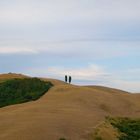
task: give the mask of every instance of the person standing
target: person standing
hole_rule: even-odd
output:
[[[69,84],[71,84],[72,78],[73,77],[69,76]]]
[[[68,77],[67,79],[67,75],[65,75],[65,81],[67,84]]]

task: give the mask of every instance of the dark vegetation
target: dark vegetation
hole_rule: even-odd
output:
[[[50,82],[46,82],[39,80],[41,79],[35,78],[27,78],[23,79],[14,79],[8,80],[4,82],[0,83],[0,107],[3,107],[9,105],[15,104],[22,103],[30,101],[36,100],[46,92],[52,87],[52,84]]]
[[[121,132],[121,134],[119,138],[119,140],[140,140],[140,119],[134,119],[124,118],[120,118],[112,119],[114,118],[109,118],[109,121],[111,124],[112,125],[116,128]]]
[[[58,140],[67,140],[65,138],[61,138]]]

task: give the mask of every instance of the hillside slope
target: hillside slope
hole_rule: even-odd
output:
[[[21,78],[19,79],[23,78],[27,78],[28,76],[21,74],[11,73],[7,73],[9,74],[0,74],[0,82],[4,82],[3,81],[15,78]]]
[[[59,140],[60,138],[64,138],[67,140],[87,140],[89,139],[88,135],[93,132],[96,127],[104,121],[106,116],[115,116],[140,117],[140,95],[136,94],[132,94],[122,91],[108,88],[104,87],[92,86],[86,87],[70,85],[64,83],[57,80],[45,79],[44,80],[50,81],[55,85],[50,91],[37,101],[16,105],[0,108],[0,140]]]

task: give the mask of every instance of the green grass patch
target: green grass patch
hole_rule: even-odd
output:
[[[53,85],[49,82],[45,82],[40,80],[41,79],[35,78],[26,78],[24,79],[14,79],[8,80],[4,82],[0,83],[0,107],[3,107],[9,105],[17,104],[31,101],[36,100],[39,98],[49,90]]]
[[[120,131],[122,135],[120,135],[119,140],[140,140],[140,119],[136,119],[124,118],[114,118],[116,119],[112,118],[108,118],[108,119],[111,124],[112,125]]]

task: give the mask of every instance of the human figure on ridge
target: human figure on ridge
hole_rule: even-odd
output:
[[[68,78],[67,80],[67,75],[65,75],[65,80],[66,84],[67,82]]]
[[[65,80],[66,84],[68,81],[70,85],[71,84],[72,78],[70,75],[68,80],[68,76],[66,74],[65,76]]]
[[[71,84],[72,78],[73,77],[69,76],[69,84]]]

